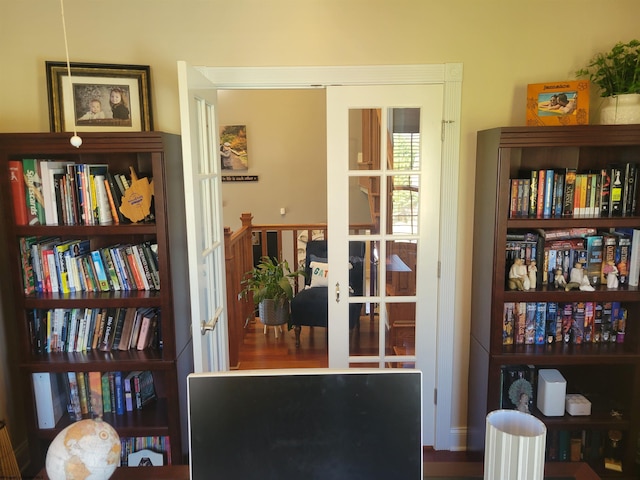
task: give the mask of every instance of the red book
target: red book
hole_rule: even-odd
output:
[[[12,193],[15,222],[16,225],[27,225],[28,221],[27,215],[26,194],[22,161],[18,160],[9,160],[9,165],[10,181]]]

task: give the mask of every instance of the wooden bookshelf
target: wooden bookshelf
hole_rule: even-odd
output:
[[[185,377],[193,368],[190,341],[190,312],[187,300],[188,277],[185,244],[184,194],[180,137],[160,132],[137,132],[133,133],[82,133],[83,144],[78,150],[69,144],[70,133],[46,133],[0,134],[0,208],[6,213],[0,222],[9,261],[6,273],[11,276],[12,293],[4,297],[13,299],[15,316],[12,327],[17,333],[19,367],[22,373],[32,462],[42,466],[48,444],[60,430],[70,423],[69,415],[65,414],[53,430],[38,429],[31,372],[98,372],[146,370],[152,371],[158,399],[141,410],[128,412],[123,415],[105,414],[103,418],[114,426],[121,437],[166,436],[170,438],[172,464],[180,464],[186,460],[186,425],[181,424],[186,414]],[[146,177],[153,180],[152,218],[137,223],[100,225],[15,225],[13,213],[13,201],[9,181],[8,161],[26,158],[54,160],[78,164],[106,164],[110,172],[127,173],[132,166],[139,178]],[[28,236],[44,237],[55,236],[63,240],[88,239],[92,249],[123,243],[135,244],[149,241],[157,245],[157,258],[161,290],[55,293],[24,294],[19,239]],[[34,350],[28,323],[28,313],[35,309],[116,308],[123,307],[153,307],[161,312],[158,335],[161,339],[161,349],[156,341],[154,348],[104,351],[38,353]]]
[[[508,233],[528,232],[589,226],[604,231],[617,227],[640,228],[640,218],[637,214],[613,218],[582,218],[570,217],[548,218],[510,218],[510,200],[511,178],[525,178],[531,170],[576,168],[578,172],[594,171],[615,163],[640,162],[640,125],[612,126],[520,127],[497,128],[478,132],[475,197],[470,359],[469,370],[468,449],[479,452],[484,449],[485,419],[488,412],[501,408],[501,367],[516,365],[531,365],[535,368],[557,368],[567,381],[567,393],[582,393],[592,400],[592,415],[584,417],[546,417],[533,406],[531,412],[545,422],[549,435],[560,430],[579,431],[599,431],[606,435],[609,430],[620,430],[623,436],[621,451],[623,473],[606,470],[602,458],[588,460],[595,471],[604,478],[637,478],[636,454],[638,435],[640,431],[640,414],[637,406],[640,399],[640,292],[637,287],[623,286],[614,290],[600,284],[594,291],[566,290],[538,283],[536,290],[520,291],[508,289],[506,279],[508,268],[505,252]],[[624,343],[585,343],[578,345],[563,342],[540,345],[503,344],[504,302],[608,302],[619,301],[628,311],[627,325]],[[610,415],[614,410],[622,415]]]

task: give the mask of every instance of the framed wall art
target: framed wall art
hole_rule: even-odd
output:
[[[220,148],[221,166],[222,170],[238,172],[246,172],[248,168],[247,137],[247,130],[246,125],[229,125],[220,127]]]
[[[589,123],[589,81],[562,81],[550,83],[529,84],[527,90],[526,122],[528,126],[538,126],[585,125]]]
[[[46,61],[46,72],[51,132],[79,131],[84,132],[108,131],[119,132],[152,131],[153,127],[152,122],[150,84],[150,66],[79,63],[70,63],[71,76],[69,76],[66,62]]]

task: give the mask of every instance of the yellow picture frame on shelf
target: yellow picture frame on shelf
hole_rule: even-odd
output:
[[[589,125],[589,94],[590,86],[588,81],[561,81],[548,83],[528,84],[527,91],[526,126],[553,126],[576,125]]]

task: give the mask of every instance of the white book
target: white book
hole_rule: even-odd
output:
[[[63,224],[63,220],[58,218],[57,205],[54,184],[54,174],[66,173],[66,166],[68,162],[48,161],[44,160],[40,162],[42,190],[45,214],[45,219],[46,225],[59,225]]]
[[[38,422],[39,429],[52,429],[61,418],[66,410],[66,394],[64,394],[64,388],[60,386],[58,377],[55,373],[44,372],[40,373],[33,373],[32,376]]]
[[[640,279],[640,229],[635,229],[634,228],[632,238],[629,271],[628,284],[631,286],[638,286]]]

